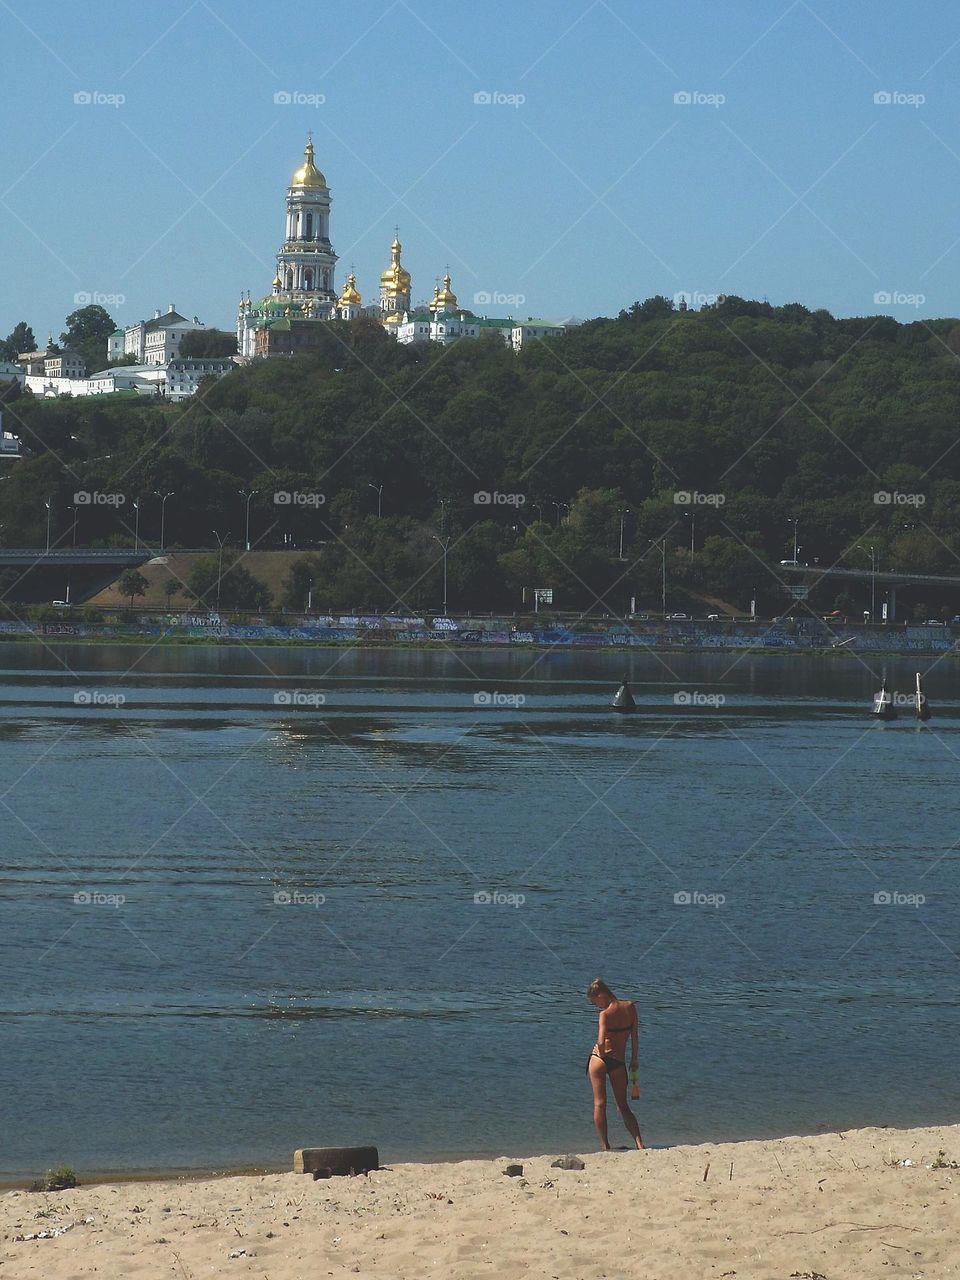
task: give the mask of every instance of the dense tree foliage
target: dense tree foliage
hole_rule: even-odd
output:
[[[188,331],[181,340],[179,353],[182,358],[220,358],[237,354],[237,345],[236,334],[214,328]]]
[[[18,355],[36,350],[36,340],[33,330],[25,321],[20,321],[6,338],[0,341],[0,361],[16,362]]]
[[[673,607],[683,608],[684,591],[745,606],[755,593],[776,609],[785,606],[778,562],[793,557],[795,520],[801,562],[869,568],[871,547],[879,567],[960,573],[960,321],[899,323],[885,316],[837,320],[826,312],[727,298],[699,312],[679,311],[660,297],[514,353],[496,337],[450,346],[398,346],[369,320],[326,325],[320,354],[259,362],[205,385],[184,405],[89,399],[42,401],[27,395],[6,406],[6,422],[34,451],[0,487],[0,519],[8,543],[43,544],[46,496],[55,495],[54,539],[68,534],[75,491],[124,494],[127,502],[82,509],[80,541],[133,541],[132,500],[141,495],[141,537],[159,538],[160,492],[174,492],[165,512],[168,545],[212,546],[214,528],[243,543],[246,493],[251,492],[251,541],[258,547],[300,546],[310,560],[287,589],[285,604],[302,609],[309,590],[317,607],[439,607],[445,545],[451,609],[519,608],[522,587],[553,587],[557,607],[625,610],[632,595],[641,607],[657,607],[664,558]],[[821,601],[833,608],[834,586]]]
[[[64,348],[75,351],[83,357],[88,372],[97,372],[107,366],[107,340],[116,328],[115,322],[106,310],[97,303],[81,307],[66,317],[66,327],[59,337]]]

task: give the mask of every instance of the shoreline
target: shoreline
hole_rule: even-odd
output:
[[[437,1163],[389,1163],[368,1175],[318,1180],[291,1172],[94,1184],[56,1193],[0,1192],[0,1234],[10,1275],[65,1280],[120,1275],[250,1275],[262,1280],[301,1280],[303,1275],[386,1277],[452,1276],[457,1280],[549,1280],[638,1280],[733,1276],[738,1280],[768,1280],[792,1275],[811,1280],[870,1280],[900,1276],[944,1280],[960,1268],[960,1124],[907,1129],[869,1128],[812,1135],[581,1155],[583,1169],[557,1169],[553,1154]],[[506,1176],[509,1163],[523,1164],[522,1175]]]
[[[253,1178],[282,1175],[293,1171],[293,1152],[288,1163],[259,1162],[221,1168],[210,1165],[197,1166],[117,1167],[92,1168],[84,1174],[73,1165],[81,1187],[187,1182],[220,1181],[226,1178]],[[960,1121],[933,1126],[917,1125],[903,1127],[888,1125],[872,1125],[861,1128],[837,1129],[779,1134],[771,1136],[685,1142],[663,1145],[654,1143],[645,1147],[646,1152],[664,1152],[711,1147],[736,1147],[748,1144],[805,1141],[834,1137],[842,1141],[859,1132],[885,1132],[907,1136],[936,1129],[956,1129],[958,1156],[960,1161]],[[399,1156],[389,1163],[412,1167],[432,1167],[470,1163],[486,1163],[509,1159],[530,1160],[553,1158],[559,1153],[552,1150],[526,1151],[523,1155],[469,1151],[446,1151],[435,1155]],[[47,1170],[39,1167],[29,1173],[20,1174],[0,1172],[0,1195],[11,1190],[27,1190],[32,1182]],[[612,1154],[633,1153],[625,1144],[614,1148]],[[613,1131],[619,1122],[611,1108],[610,1126]],[[359,1139],[352,1145],[377,1145],[373,1142]],[[382,1160],[390,1154],[385,1148],[378,1148]]]

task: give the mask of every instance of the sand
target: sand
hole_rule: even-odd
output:
[[[235,1277],[277,1280],[336,1277],[549,1278],[553,1280],[675,1280],[870,1280],[874,1277],[941,1280],[960,1275],[960,1168],[929,1167],[943,1150],[947,1161],[960,1158],[960,1125],[910,1130],[874,1129],[812,1136],[634,1152],[583,1153],[584,1171],[551,1169],[551,1156],[439,1164],[397,1164],[365,1176],[318,1181],[291,1173],[203,1180],[94,1185],[57,1193],[8,1192],[0,1196],[0,1280],[44,1280]],[[504,1166],[522,1159],[523,1177],[504,1176]],[[62,1235],[25,1239],[28,1235],[70,1226]]]

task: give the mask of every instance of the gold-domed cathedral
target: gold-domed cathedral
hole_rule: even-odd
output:
[[[400,324],[411,307],[411,275],[401,264],[402,247],[397,233],[391,247],[391,265],[381,274],[380,287],[380,317],[383,324],[389,329]]]

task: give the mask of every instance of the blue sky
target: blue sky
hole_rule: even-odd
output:
[[[175,0],[146,8],[128,2],[79,8],[60,0],[32,9],[0,1],[4,165],[0,185],[0,334],[27,318],[40,338],[59,331],[78,294],[105,295],[114,318],[126,324],[170,304],[211,324],[232,327],[240,290],[267,293],[282,232],[284,190],[312,128],[319,163],[334,193],[330,235],[340,257],[337,284],[354,263],[364,301],[373,301],[397,223],[418,300],[448,267],[461,302],[490,314],[595,317],[656,293],[731,294],[822,306],[843,315],[887,313],[903,319],[960,314],[960,9],[937,0],[914,6],[880,0],[751,0],[648,4],[638,0],[359,0],[318,4],[275,0]],[[481,293],[523,301],[474,304]]]

